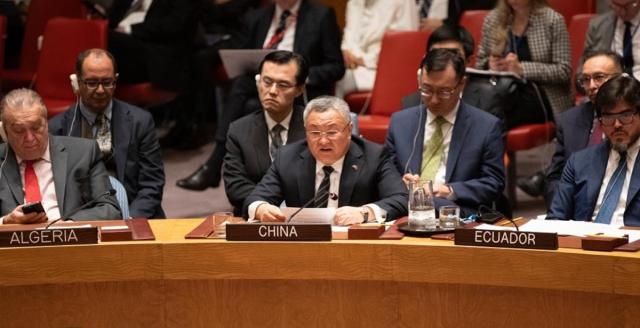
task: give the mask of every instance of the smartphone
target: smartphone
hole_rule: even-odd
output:
[[[25,204],[22,208],[22,210],[24,214],[35,213],[40,213],[44,212],[44,209],[41,203],[42,202],[35,202],[33,203]]]

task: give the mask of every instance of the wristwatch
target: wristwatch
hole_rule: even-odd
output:
[[[367,208],[365,207],[361,207],[360,211],[363,217],[363,222],[361,223],[367,223],[369,219],[369,212]]]

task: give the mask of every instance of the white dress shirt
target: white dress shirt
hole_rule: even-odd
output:
[[[639,139],[631,145],[627,151],[626,164],[627,162],[626,174],[619,200],[610,222],[610,225],[615,226],[624,226],[624,218],[623,216],[626,208],[626,204],[631,176],[632,176],[634,166],[640,147],[640,139]],[[594,212],[592,218],[594,222],[602,204],[605,191],[613,174],[617,168],[620,158],[620,154],[611,148],[609,155],[607,165]]]
[[[439,164],[437,172],[433,182],[434,185],[442,185],[446,183],[446,166],[452,135],[453,128],[455,123],[460,102],[459,100],[454,109],[448,114],[442,117],[447,121],[441,126],[443,138],[443,154],[441,157],[441,163]],[[425,130],[423,143],[423,147],[430,139],[435,132],[436,126],[435,120],[437,116],[433,114],[427,109],[425,109],[427,116],[425,124]],[[419,174],[418,172],[413,174]]]
[[[632,41],[633,57],[634,64],[633,69],[633,74],[636,79],[640,79],[640,37],[638,37],[638,30],[640,26],[640,11],[634,18],[630,20],[631,26],[630,28],[632,36],[631,39]],[[624,21],[618,18],[616,21],[616,25],[614,33],[614,38],[611,46],[611,50],[617,53],[621,56],[623,55],[623,46],[624,34],[625,26]]]
[[[151,4],[154,0],[137,0],[142,2],[141,5],[141,9],[133,11],[127,14],[121,21],[118,26],[124,33],[130,35],[132,30],[131,26],[137,24],[144,22],[146,15]],[[132,5],[137,5],[136,0],[132,1]]]
[[[299,0],[288,10],[292,13],[287,20],[287,26],[282,40],[275,49],[282,50],[293,51],[297,19],[301,0]],[[263,48],[267,45],[275,33],[280,20],[281,14],[285,11],[280,6],[276,4],[275,9],[275,13],[272,19],[271,25],[268,32],[263,44]]]
[[[281,122],[277,122],[272,118],[270,116],[265,110],[264,112],[265,118],[268,130],[268,138],[269,150],[273,142],[271,132],[275,125],[280,124],[284,129],[280,133],[281,135],[282,145],[286,145],[288,140],[288,132],[293,111],[290,112]]]

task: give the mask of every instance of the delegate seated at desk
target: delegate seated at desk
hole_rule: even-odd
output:
[[[267,222],[285,220],[283,213],[277,206],[284,200],[289,207],[300,207],[313,199],[312,207],[318,208],[327,207],[337,208],[333,224],[347,225],[383,219],[383,211],[387,212],[387,219],[391,220],[406,215],[408,198],[406,189],[399,174],[396,170],[387,151],[383,147],[356,137],[351,136],[352,125],[348,106],[342,99],[327,96],[314,99],[305,107],[304,120],[306,139],[283,147],[279,149],[269,170],[245,202],[248,212],[249,218]]]
[[[611,79],[601,86],[595,100],[596,115],[607,138],[606,142],[585,149],[572,155],[565,167],[550,208],[547,218],[552,219],[592,221],[613,225],[640,226],[640,203],[638,199],[640,188],[640,169],[636,160],[640,146],[640,82],[625,74]]]

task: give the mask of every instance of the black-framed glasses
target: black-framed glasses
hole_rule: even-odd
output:
[[[624,112],[616,114],[602,114],[599,120],[603,126],[613,126],[617,119],[621,124],[626,125],[633,123],[634,118],[638,112],[635,110],[629,110]]]
[[[112,89],[115,87],[116,83],[116,79],[105,79],[101,80],[95,79],[80,79],[80,83],[81,82],[88,88],[94,90],[92,89],[97,89],[100,84],[105,89]]]
[[[322,138],[323,136],[331,140],[334,140],[338,138],[344,131],[349,125],[350,124],[346,124],[343,128],[326,131],[312,130],[307,130],[305,131],[308,137],[315,140]]]
[[[598,85],[600,85],[607,81],[610,77],[614,76],[615,74],[596,73],[592,75],[589,75],[583,74],[578,78],[577,82],[585,88],[589,88],[591,82],[592,81]]]
[[[282,91],[284,91],[292,88],[296,86],[286,81],[276,81],[268,77],[260,77],[260,82],[264,87],[268,89],[272,88],[273,85],[275,85],[277,90]]]
[[[455,87],[451,88],[447,88],[435,89],[425,85],[420,86],[419,90],[421,95],[425,97],[430,98],[434,96],[435,94],[438,98],[443,99],[450,99],[452,95],[456,92],[456,90],[459,85],[459,82]]]

